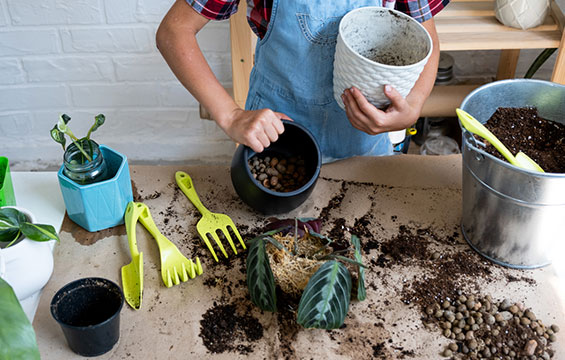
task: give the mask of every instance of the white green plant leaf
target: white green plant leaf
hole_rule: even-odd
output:
[[[50,133],[53,140],[62,145],[64,151],[66,143],[66,139],[63,132],[61,132],[58,128],[56,124],[50,132]]]
[[[5,207],[5,208],[0,209],[0,220],[6,221],[7,222],[15,226],[19,226],[19,224],[23,222],[27,222],[27,219],[24,213],[14,208]]]
[[[20,225],[20,229],[23,234],[28,238],[35,241],[41,242],[53,240],[57,240],[59,239],[55,230],[53,226],[49,225],[39,224],[34,224],[26,222],[21,224]]]
[[[92,132],[96,131],[99,127],[103,125],[105,121],[105,117],[103,114],[99,114],[95,116],[95,121],[91,128],[89,130],[86,137],[88,139],[90,139],[90,136]]]
[[[365,276],[365,266],[358,266],[358,279],[357,298],[360,302],[366,299]],[[352,235],[351,240],[354,246],[355,250],[354,254],[356,261],[362,265],[361,247],[360,240],[356,235]]]
[[[15,209],[11,208],[2,208],[0,211],[0,242],[11,242],[18,238],[20,234],[20,224],[27,220],[24,214]]]
[[[31,240],[39,242],[53,240],[60,240],[54,227],[50,225],[29,223],[26,215],[17,209],[4,207],[5,208],[0,208],[0,242],[7,242],[9,243],[6,248],[13,244],[19,237],[21,233]]]
[[[252,302],[262,310],[275,312],[277,308],[276,305],[275,282],[274,277],[269,262],[268,256],[266,252],[265,243],[262,238],[256,238],[249,247],[246,264],[247,282],[248,289]]]
[[[41,359],[37,345],[35,333],[31,324],[21,306],[13,290],[6,281],[0,277],[0,359],[25,360],[30,360]]]
[[[352,284],[351,276],[345,265],[337,261],[333,260],[324,263],[310,279],[306,287],[300,300],[297,317],[297,322],[305,328],[333,329],[338,328],[343,324],[349,308]]]
[[[71,118],[64,114],[61,114],[57,123],[57,127],[59,131],[66,134],[69,130],[69,128],[67,124],[70,120],[70,119]]]

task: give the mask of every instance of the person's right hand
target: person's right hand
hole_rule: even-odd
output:
[[[218,124],[227,135],[237,142],[248,146],[256,152],[260,153],[273,142],[277,140],[279,135],[284,132],[284,127],[281,119],[285,119],[293,121],[289,117],[282,113],[275,112],[269,109],[250,110],[236,109],[231,115],[230,119]]]

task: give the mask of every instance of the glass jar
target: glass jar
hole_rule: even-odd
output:
[[[80,150],[74,142],[68,146],[64,154],[64,165],[63,174],[80,185],[85,185],[101,181],[106,180],[108,176],[108,169],[98,145],[95,141],[84,138],[78,141],[78,142],[85,152],[91,157],[90,162]]]

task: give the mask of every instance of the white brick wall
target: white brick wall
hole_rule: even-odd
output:
[[[14,169],[58,168],[61,163],[62,148],[50,139],[49,132],[61,112],[72,116],[71,128],[79,135],[85,134],[97,113],[105,113],[107,123],[95,134],[94,139],[126,154],[131,162],[161,162],[179,161],[228,163],[235,146],[213,122],[199,119],[197,102],[178,82],[156,49],[154,37],[159,23],[174,0],[0,0],[0,155],[8,156]],[[228,22],[210,22],[198,36],[204,54],[221,83],[231,85],[231,72]],[[495,76],[498,51],[472,53],[454,52],[457,78]],[[523,52],[517,75],[521,77],[538,51]],[[540,71],[537,77],[549,79],[555,56]]]
[[[15,1],[9,0],[7,3],[11,19],[12,25],[28,25],[32,26],[43,25],[68,24],[100,24],[103,18],[103,10],[98,0],[75,0],[71,1],[49,0],[43,0],[39,2],[36,0],[19,0]]]
[[[198,103],[180,84],[156,49],[155,33],[159,23],[172,4],[174,0],[0,0],[0,155],[9,157],[13,169],[26,169],[57,168],[61,164],[62,148],[49,138],[49,131],[57,121],[59,114],[66,113],[72,117],[71,127],[77,135],[85,134],[97,113],[104,113],[108,121],[92,138],[125,153],[132,162],[196,161],[210,161],[227,163],[233,154],[234,144],[213,122],[199,119]],[[227,21],[208,25],[199,36],[210,65],[222,83],[228,85],[232,82],[229,49],[229,29]]]

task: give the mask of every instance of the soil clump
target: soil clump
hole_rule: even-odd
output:
[[[250,354],[253,350],[253,342],[263,338],[263,327],[257,319],[247,314],[241,315],[237,314],[236,307],[234,304],[218,304],[214,301],[214,306],[206,311],[201,320],[200,335],[206,348],[213,353],[222,353],[228,351],[237,352],[241,354]]]

